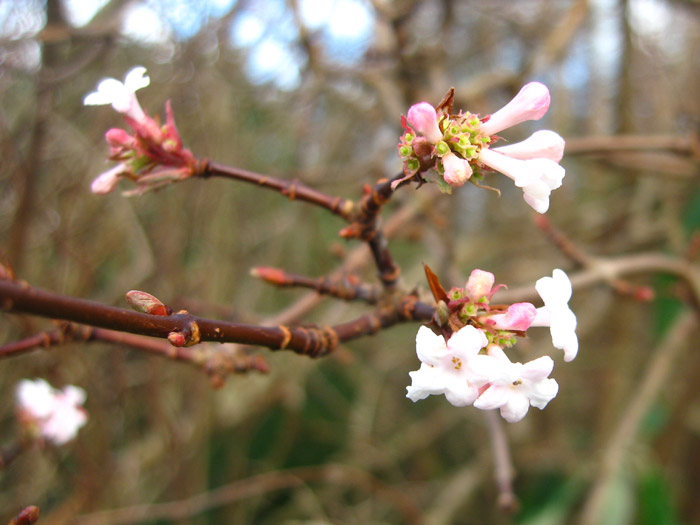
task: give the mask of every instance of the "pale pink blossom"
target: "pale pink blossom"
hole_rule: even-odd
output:
[[[418,357],[422,363],[420,369],[409,373],[413,383],[407,387],[407,397],[413,401],[424,399],[430,395],[439,395],[444,394],[447,400],[454,406],[464,406],[472,404],[478,395],[478,386],[469,382],[467,365],[487,343],[486,338],[482,331],[472,326],[467,326],[454,333],[447,343],[442,336],[434,334],[429,328],[423,326],[419,329],[416,339],[416,350]]]
[[[87,422],[87,414],[81,405],[85,402],[86,396],[84,389],[69,385],[60,390],[54,389],[45,381],[41,379],[33,380],[24,380],[19,383],[16,390],[16,397],[18,417],[20,423],[32,432],[36,432],[38,436],[57,445],[62,445],[75,438],[79,429]]]
[[[554,347],[564,351],[564,361],[571,361],[577,356],[579,344],[576,332],[577,320],[575,315],[567,304],[572,294],[572,288],[571,283],[566,273],[559,269],[555,269],[551,277],[543,277],[536,282],[536,290],[545,303],[543,307],[537,309],[537,314],[531,326],[549,326]]]
[[[407,119],[410,125],[419,133],[425,137],[430,143],[435,144],[442,140],[443,134],[438,125],[438,118],[436,110],[432,105],[427,102],[421,102],[411,106],[408,111],[407,115]]]
[[[537,120],[543,117],[550,105],[550,96],[548,88],[544,85],[538,82],[530,82],[524,86],[516,96],[505,106],[490,116],[489,120],[481,125],[481,132],[486,135],[493,135],[503,130],[528,120]]]
[[[491,344],[488,348],[488,355],[482,357],[481,361],[474,361],[471,365],[472,369],[485,368],[484,374],[491,378],[488,385],[473,403],[476,408],[486,410],[499,409],[502,416],[507,422],[517,422],[524,418],[531,406],[542,409],[558,394],[558,385],[556,381],[548,377],[553,368],[553,360],[547,355],[524,364],[520,363],[512,363],[500,347]]]
[[[522,188],[524,200],[538,213],[545,213],[549,207],[549,197],[552,190],[561,186],[565,173],[564,168],[552,160],[544,158],[536,158],[525,160],[517,159],[483,147],[478,158],[485,165],[509,177],[514,181],[516,186]]]
[[[133,68],[126,74],[124,82],[111,78],[106,78],[99,83],[96,91],[89,94],[84,98],[84,105],[104,105],[111,104],[116,111],[125,115],[138,122],[143,122],[148,118],[141,107],[135,94],[136,91],[149,85],[150,79],[146,74],[146,68],[138,66]]]
[[[97,194],[107,194],[114,190],[123,174],[129,172],[128,167],[124,164],[120,164],[103,173],[94,179],[91,184],[91,192]]]
[[[492,150],[516,159],[525,160],[539,158],[545,158],[558,163],[562,159],[565,146],[565,141],[560,135],[553,131],[549,130],[539,130],[534,133],[526,140],[516,143],[494,148]]]
[[[471,273],[466,284],[465,289],[468,296],[471,300],[476,302],[485,297],[489,300],[491,293],[491,291],[495,281],[495,277],[492,273],[478,269],[474,269]]]
[[[467,160],[464,159],[453,153],[449,152],[442,157],[442,161],[444,169],[444,179],[450,186],[457,187],[461,186],[468,181],[471,176],[473,171]]]
[[[492,315],[488,318],[488,322],[498,329],[503,330],[509,330],[526,331],[531,325],[536,315],[536,310],[535,306],[527,302],[511,304],[505,313]]]

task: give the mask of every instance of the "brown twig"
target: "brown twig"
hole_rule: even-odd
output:
[[[250,371],[268,372],[269,368],[264,358],[258,355],[249,355],[227,346],[205,344],[194,347],[176,347],[166,341],[140,335],[66,322],[61,322],[58,329],[43,332],[24,339],[0,346],[0,359],[6,358],[43,348],[47,348],[77,341],[84,342],[108,342],[146,352],[169,359],[189,363],[203,369],[211,378],[214,386],[221,386],[226,376],[235,373],[242,373]]]
[[[299,200],[319,206],[347,220],[353,211],[354,204],[351,200],[331,196],[309,187],[296,180],[288,180],[260,174],[250,171],[213,162],[204,161],[200,176],[205,177],[213,176],[234,179],[277,191],[291,200]]]
[[[494,473],[499,493],[498,502],[499,507],[506,512],[513,513],[517,511],[519,507],[518,499],[513,490],[513,481],[515,473],[511,458],[507,439],[502,422],[496,410],[488,410],[484,412],[488,425],[494,461]]]
[[[312,278],[288,272],[281,269],[268,267],[256,267],[251,270],[251,275],[260,278],[269,283],[279,287],[294,287],[311,289],[322,295],[326,295],[348,301],[361,301],[371,304],[376,304],[381,294],[381,289],[375,286],[360,282],[354,275],[344,275],[339,278],[326,277]]]
[[[333,326],[288,327],[283,325],[265,326],[221,321],[197,317],[183,310],[168,316],[151,315],[105,305],[96,302],[74,298],[41,290],[22,283],[0,280],[0,308],[8,312],[23,313],[75,322],[101,328],[168,339],[174,346],[181,347],[208,341],[219,342],[233,342],[293,351],[300,354],[317,357],[331,353],[338,343],[372,334],[381,329],[405,321],[431,319],[434,307],[420,302],[412,295],[404,295],[382,305],[373,312],[346,323]]]

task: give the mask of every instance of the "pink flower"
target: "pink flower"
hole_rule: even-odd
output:
[[[488,121],[482,124],[481,129],[482,133],[489,135],[493,135],[503,130],[528,120],[538,120],[547,112],[550,102],[550,95],[547,87],[539,82],[530,82],[524,86],[516,96],[505,106],[496,112],[492,114]]]
[[[556,381],[548,377],[553,368],[553,361],[549,356],[544,356],[524,364],[511,362],[500,347],[491,344],[488,348],[488,356],[478,356],[485,359],[472,363],[472,368],[477,369],[481,366],[485,369],[483,373],[491,378],[488,386],[473,404],[477,408],[485,410],[500,409],[501,416],[509,422],[517,422],[524,418],[530,406],[542,409],[558,394],[558,385]]]
[[[444,169],[444,179],[450,186],[457,187],[462,186],[471,177],[473,169],[465,159],[461,158],[452,152],[446,154],[442,157],[442,161]]]
[[[536,316],[536,309],[534,305],[525,302],[523,303],[516,303],[509,306],[506,313],[493,315],[488,318],[488,322],[493,324],[497,329],[504,330],[510,330],[525,331],[529,328]]]
[[[45,381],[41,379],[33,380],[24,380],[19,383],[16,390],[18,417],[22,425],[33,432],[37,432],[38,436],[57,445],[62,445],[75,438],[79,429],[87,422],[88,417],[81,405],[85,402],[86,395],[83,389],[70,385],[61,390],[54,389]]]
[[[549,197],[552,190],[561,186],[565,173],[564,168],[552,160],[545,158],[534,158],[526,160],[520,160],[483,147],[480,153],[479,160],[485,165],[511,178],[517,186],[523,189],[525,201],[538,213],[545,213],[549,207]]]
[[[115,189],[122,175],[128,172],[128,167],[124,164],[120,164],[103,173],[93,180],[91,184],[91,192],[97,194],[105,194],[109,193]]]
[[[554,131],[548,130],[539,130],[534,133],[526,140],[516,143],[491,149],[492,150],[516,159],[525,160],[539,158],[545,158],[558,163],[562,159],[565,145],[564,139]]]
[[[495,281],[495,277],[492,273],[478,269],[474,269],[471,273],[465,287],[468,297],[475,302],[480,300],[485,297],[489,300],[491,291]]]
[[[430,143],[435,144],[442,139],[443,134],[439,127],[437,114],[435,108],[430,104],[426,102],[420,102],[410,107],[407,114],[407,119],[410,125],[419,133],[425,137]]]

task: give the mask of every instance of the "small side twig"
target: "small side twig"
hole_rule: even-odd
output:
[[[347,220],[353,211],[354,203],[350,200],[339,197],[334,197],[309,187],[296,180],[288,180],[260,174],[250,171],[213,162],[203,161],[203,165],[200,175],[205,178],[213,176],[238,180],[276,191],[292,200],[299,200],[319,206]]]
[[[360,282],[358,278],[352,275],[344,275],[339,278],[324,277],[314,278],[288,272],[281,269],[269,267],[256,267],[251,270],[251,275],[279,287],[294,287],[311,289],[322,295],[326,295],[348,301],[361,301],[371,304],[376,304],[381,294],[381,289],[375,286]]]
[[[496,483],[499,491],[498,502],[499,507],[506,512],[511,513],[517,512],[519,504],[517,497],[514,492],[512,483],[515,475],[515,471],[511,459],[507,438],[500,418],[495,410],[488,410],[483,412],[487,421],[490,436],[494,461],[494,471]]]

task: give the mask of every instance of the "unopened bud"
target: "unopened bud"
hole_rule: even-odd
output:
[[[437,303],[436,314],[436,320],[440,326],[444,326],[448,323],[451,313],[446,303],[442,300]]]
[[[492,273],[478,269],[474,269],[471,273],[466,285],[466,290],[469,297],[474,301],[478,301],[484,297],[488,297],[495,281],[495,277]]]
[[[151,294],[137,290],[134,290],[127,292],[126,297],[127,301],[132,308],[137,311],[143,313],[160,316],[167,316],[171,314],[172,310]]]

